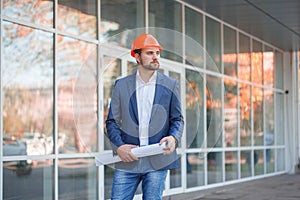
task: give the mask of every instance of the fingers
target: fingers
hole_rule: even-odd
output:
[[[169,137],[165,137],[161,139],[160,143],[161,145],[164,141],[165,143],[166,141],[167,145],[163,150],[167,151],[163,154],[168,155],[172,154],[176,147],[176,141],[174,137],[172,136],[167,136]]]
[[[131,150],[132,148],[136,148],[138,146],[127,144],[120,146],[116,151],[118,155],[124,163],[125,162],[131,162],[137,160],[138,160],[138,158],[132,154]]]

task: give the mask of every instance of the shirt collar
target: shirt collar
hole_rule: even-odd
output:
[[[148,83],[155,83],[156,81],[157,76],[157,72],[156,70],[150,78]],[[136,79],[140,82],[144,84],[146,84],[142,79],[140,75],[139,70],[137,70],[136,77]]]

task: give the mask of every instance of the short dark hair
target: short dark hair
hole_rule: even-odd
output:
[[[141,54],[142,49],[136,49],[132,52],[139,54]]]

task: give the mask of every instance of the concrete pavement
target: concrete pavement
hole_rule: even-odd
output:
[[[300,174],[284,174],[265,178],[239,183],[223,186],[218,187],[210,189],[206,189],[199,191],[195,192],[164,197],[163,200],[300,200]]]

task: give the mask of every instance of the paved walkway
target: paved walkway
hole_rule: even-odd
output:
[[[285,174],[279,175],[240,183],[223,186],[211,189],[207,189],[195,192],[185,194],[181,194],[172,196],[164,197],[164,200],[300,200],[300,174]]]

